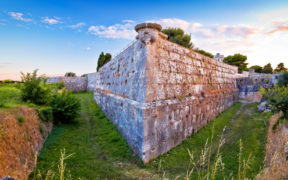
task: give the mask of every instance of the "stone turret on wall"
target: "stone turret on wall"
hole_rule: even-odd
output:
[[[235,76],[238,71],[237,67],[231,66],[200,54],[167,40],[167,35],[160,32],[162,27],[158,24],[152,23],[144,23],[136,26],[135,29],[138,33],[135,42],[124,51],[114,58],[100,69],[97,75],[95,95],[95,100],[109,119],[116,125],[134,151],[146,162],[166,152],[181,143],[184,139],[192,134],[208,123],[219,114],[238,100],[238,90],[236,86]]]

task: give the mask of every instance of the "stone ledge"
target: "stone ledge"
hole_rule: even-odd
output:
[[[154,23],[141,23],[143,24],[139,24],[135,26],[135,31],[137,32],[141,29],[149,28],[159,30],[157,31],[161,31],[162,27],[160,24]]]

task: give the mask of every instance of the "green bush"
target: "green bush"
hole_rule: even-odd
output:
[[[61,93],[59,93],[53,97],[51,104],[52,110],[53,108],[53,113],[54,123],[57,124],[61,123],[66,124],[74,122],[77,117],[79,116],[80,108],[80,102],[77,98],[73,96],[71,91],[69,90],[68,92],[65,88]]]
[[[288,87],[288,72],[284,72],[280,75],[279,79],[279,83],[278,81],[279,86],[283,86]]]
[[[24,116],[20,115],[18,115],[17,114],[16,119],[20,125],[24,123],[25,119]]]
[[[45,122],[49,122],[53,121],[53,109],[50,107],[42,107],[38,109],[38,114],[41,120]]]
[[[278,112],[282,111],[284,113],[284,117],[287,118],[288,118],[288,88],[284,86],[277,86],[272,89],[265,90],[264,88],[261,88],[260,91],[263,95],[268,101],[268,104],[272,106],[271,107],[272,112]]]
[[[37,71],[39,70],[33,70],[35,71],[31,74],[32,73],[27,73],[26,76],[23,72],[21,78],[23,83],[21,87],[22,94],[21,94],[23,101],[34,103],[38,105],[48,104],[51,98],[50,93],[50,89],[46,87],[46,80],[42,77],[37,77]]]
[[[186,34],[183,29],[177,28],[167,28],[162,30],[162,33],[166,34],[168,37],[168,41],[173,42],[190,49],[193,49],[193,43],[191,41],[191,35]]]
[[[6,106],[7,105],[3,102],[0,102],[0,108],[5,108]]]
[[[64,86],[64,83],[65,82],[61,81],[57,83],[56,84],[58,89],[62,89],[66,86]]]

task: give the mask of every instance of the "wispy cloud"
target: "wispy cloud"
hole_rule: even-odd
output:
[[[137,33],[134,31],[135,22],[130,20],[124,20],[126,21],[122,23],[124,24],[117,24],[109,26],[101,26],[103,25],[96,26],[98,25],[91,26],[89,27],[88,32],[92,34],[100,36],[100,37],[118,39],[134,39]]]
[[[76,24],[69,26],[73,29],[77,29],[85,26],[86,24],[82,22],[80,22]]]
[[[10,62],[1,62],[0,64],[0,68],[2,68],[9,67],[7,66],[14,64]]]
[[[220,39],[227,38],[232,39],[247,38],[252,35],[257,33],[257,29],[249,25],[204,25],[198,22],[191,22],[180,19],[172,18],[170,19],[162,19],[154,21],[147,21],[150,22],[155,22],[160,24],[164,27],[162,28],[177,27],[183,29],[186,33],[190,34],[195,37],[205,39],[209,38],[210,39]]]
[[[54,24],[62,23],[60,21],[60,18],[56,17],[51,18],[47,17],[43,17],[45,18],[42,18],[42,22],[53,25]]]
[[[25,15],[23,13],[15,12],[9,12],[9,15],[14,19],[26,22],[29,22],[33,20],[31,19],[22,17]]]

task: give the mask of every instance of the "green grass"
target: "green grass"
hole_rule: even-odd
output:
[[[22,103],[21,98],[21,93],[20,89],[16,88],[14,85],[6,84],[0,86],[0,108],[13,106]]]
[[[78,124],[55,126],[44,145],[40,153],[37,166],[37,170],[44,171],[50,169],[57,171],[57,162],[60,156],[60,150],[66,148],[66,154],[74,154],[70,158],[65,161],[67,173],[69,171],[74,179],[81,177],[83,179],[139,179],[137,178],[158,179],[164,172],[168,178],[172,179],[179,175],[182,180],[190,166],[190,158],[187,150],[189,149],[198,159],[207,139],[211,137],[212,128],[214,124],[214,135],[212,153],[212,160],[216,154],[218,143],[224,127],[228,127],[224,133],[225,143],[221,148],[222,158],[225,164],[225,176],[229,176],[232,172],[234,178],[237,174],[238,168],[239,140],[241,137],[243,145],[243,158],[247,159],[249,153],[253,153],[255,161],[251,165],[251,169],[248,173],[249,177],[254,177],[262,166],[264,158],[267,125],[270,114],[262,114],[257,112],[256,108],[257,104],[249,104],[241,107],[240,113],[234,116],[242,104],[237,103],[221,114],[213,121],[185,140],[178,146],[149,163],[144,165],[132,152],[125,140],[110,121],[105,116],[99,107],[95,104],[92,93],[84,92],[86,93],[76,93],[75,96],[81,100],[82,109]],[[195,179],[196,174],[193,174],[191,179]],[[33,177],[33,172],[31,178]]]
[[[122,162],[137,162],[141,163],[137,158],[132,155],[132,152],[125,140],[118,132],[115,127],[105,116],[101,111],[99,107],[95,104],[92,93],[77,93],[76,97],[80,99],[82,107],[81,114],[81,118],[77,124],[67,125],[55,126],[52,132],[47,139],[38,159],[37,170],[44,171],[48,169],[53,169],[57,172],[57,161],[60,156],[60,150],[64,148],[66,149],[66,154],[74,154],[66,161],[68,169],[73,177],[80,177],[83,179],[128,179],[119,171],[119,167],[113,166],[113,163]],[[51,166],[56,165],[51,168]]]

